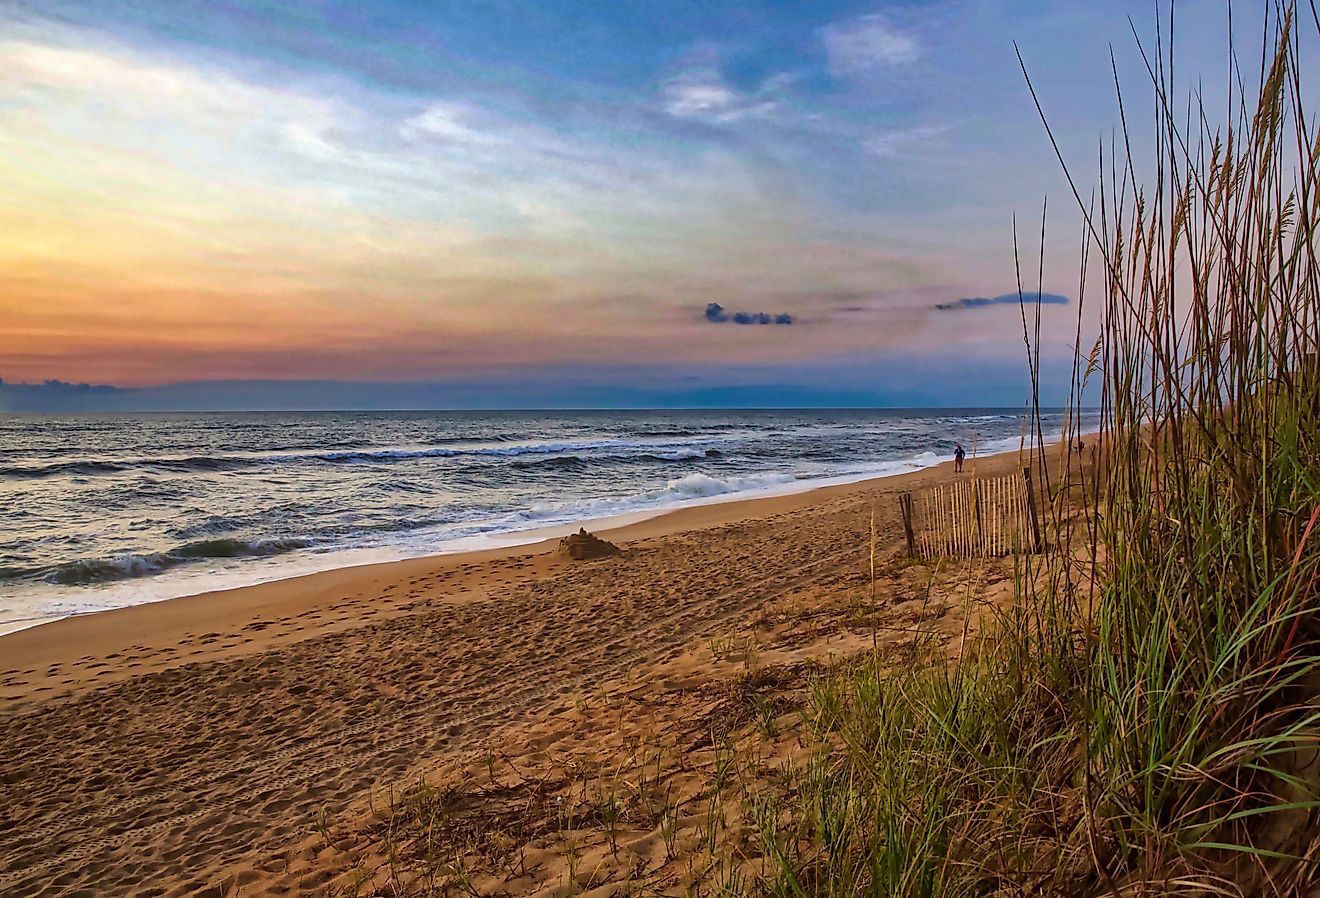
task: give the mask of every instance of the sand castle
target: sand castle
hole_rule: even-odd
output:
[[[565,537],[559,543],[557,554],[564,555],[575,560],[585,560],[605,557],[619,554],[621,550],[614,544],[599,538],[588,532],[583,527],[578,532]]]

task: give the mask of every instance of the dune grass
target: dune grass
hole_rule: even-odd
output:
[[[1177,111],[1171,91],[1169,48],[1144,49],[1156,100],[1156,159],[1134,159],[1124,132],[1102,163],[1100,184],[1081,205],[1087,227],[1088,273],[1102,278],[1099,339],[1078,358],[1072,403],[1101,392],[1103,430],[1090,483],[1070,455],[1050,473],[1079,489],[1056,491],[1054,551],[1020,561],[1016,607],[987,629],[979,650],[917,670],[865,671],[816,687],[810,718],[820,750],[776,839],[779,870],[757,890],[779,895],[969,896],[974,895],[1302,895],[1320,884],[1320,527],[1320,270],[1315,259],[1320,141],[1303,102],[1296,29],[1301,26],[1293,3],[1268,17],[1256,103],[1234,91],[1232,123],[1218,130],[1196,103]],[[1140,172],[1153,176],[1153,188],[1138,187]]]

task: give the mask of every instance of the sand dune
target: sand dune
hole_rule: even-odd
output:
[[[322,821],[362,808],[371,796],[501,740],[554,740],[552,722],[592,695],[628,691],[632,702],[662,702],[671,679],[711,663],[701,649],[728,632],[747,627],[783,597],[831,584],[856,584],[866,560],[870,513],[876,511],[880,544],[892,554],[901,538],[895,493],[951,474],[946,468],[795,496],[693,508],[607,533],[623,554],[584,562],[553,554],[555,543],[362,568],[72,619],[0,638],[0,737],[5,758],[0,780],[0,895],[319,894],[343,871],[308,839]],[[780,646],[782,663],[805,662],[821,645]],[[1005,455],[980,464],[984,472],[1011,469],[1017,459]]]

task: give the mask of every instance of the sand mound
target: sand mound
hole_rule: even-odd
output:
[[[562,538],[557,549],[558,554],[567,556],[575,560],[594,559],[619,554],[621,550],[614,544],[599,538],[582,528],[578,533]]]

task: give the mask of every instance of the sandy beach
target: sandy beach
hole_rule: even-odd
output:
[[[327,821],[365,820],[382,795],[493,750],[524,761],[616,743],[627,721],[675,722],[701,711],[688,701],[735,667],[719,645],[757,645],[762,669],[786,670],[830,662],[873,646],[876,632],[831,623],[830,611],[867,590],[871,515],[885,569],[877,601],[901,644],[904,620],[938,606],[935,623],[955,639],[964,618],[959,606],[912,602],[912,574],[893,562],[903,550],[897,494],[954,477],[951,463],[924,471],[797,494],[688,508],[601,533],[624,550],[614,557],[578,562],[554,553],[557,541],[332,571],[268,584],[80,616],[0,637],[0,729],[5,754],[0,789],[0,893],[6,896],[329,894],[363,852],[326,835]],[[979,474],[1006,473],[1020,464],[1016,452],[974,461]],[[507,891],[552,894],[550,866]],[[809,630],[779,628],[776,615],[790,605],[801,620],[822,609]],[[631,711],[592,718],[593,701],[613,710],[624,695]]]

